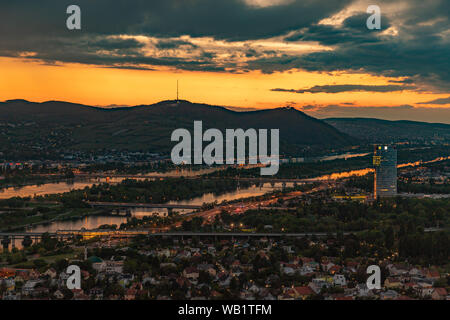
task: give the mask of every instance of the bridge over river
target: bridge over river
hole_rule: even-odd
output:
[[[321,232],[297,233],[277,233],[265,232],[261,233],[251,232],[191,232],[187,231],[183,232],[156,232],[153,230],[102,230],[60,230],[51,233],[37,232],[0,232],[0,238],[21,239],[29,238],[34,239],[41,239],[45,233],[51,237],[62,240],[78,236],[82,236],[84,239],[88,239],[96,237],[130,238],[141,235],[151,237],[226,237],[230,238],[239,237],[245,237],[260,238],[265,237],[269,238],[286,237],[301,237],[314,236],[321,237],[329,235],[329,233]],[[347,232],[343,234],[351,234],[351,232]]]

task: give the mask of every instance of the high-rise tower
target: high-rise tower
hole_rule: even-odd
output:
[[[391,146],[384,145],[382,146],[375,146],[374,154],[373,159],[373,163],[375,168],[374,185],[374,198],[383,197],[392,197],[397,195],[397,151],[395,147]]]

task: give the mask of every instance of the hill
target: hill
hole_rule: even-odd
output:
[[[223,107],[192,103],[187,101],[164,101],[151,105],[145,105],[108,109],[57,101],[51,101],[40,103],[29,102],[24,100],[10,100],[0,103],[0,136],[1,150],[7,156],[19,149],[24,153],[39,150],[46,153],[74,150],[96,152],[102,150],[150,151],[160,153],[168,153],[174,145],[170,140],[171,132],[178,128],[192,129],[194,120],[202,120],[204,130],[211,127],[223,130],[227,128],[253,128],[280,129],[280,153],[297,154],[306,150],[312,152],[321,149],[345,147],[355,141],[323,121],[311,117],[292,108],[283,108],[243,112],[236,112]]]
[[[450,124],[431,123],[411,121],[401,120],[403,121],[392,121],[369,118],[329,118],[323,120],[341,131],[349,135],[371,143],[384,143],[405,141],[416,142],[436,142],[441,143],[450,141]]]

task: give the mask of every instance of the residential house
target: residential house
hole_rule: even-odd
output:
[[[300,299],[304,300],[315,293],[313,291],[310,287],[306,286],[302,286],[300,287],[294,287],[291,289],[291,293],[295,299]]]
[[[189,268],[185,268],[183,272],[183,276],[191,280],[197,280],[199,276],[199,272],[197,268],[193,267],[187,267]]]
[[[390,277],[389,277],[385,280],[384,285],[385,287],[390,289],[391,288],[398,288],[402,287],[402,285],[398,278]]]
[[[392,290],[388,290],[384,292],[381,292],[380,295],[380,299],[383,300],[393,300],[397,298],[399,294],[396,291]]]
[[[334,285],[341,286],[345,286],[347,285],[345,276],[340,274],[336,274],[333,276],[334,284]]]
[[[447,290],[444,288],[434,288],[434,290],[431,296],[433,300],[445,300],[447,295]]]

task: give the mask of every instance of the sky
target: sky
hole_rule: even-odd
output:
[[[176,97],[176,82],[180,82],[180,98],[194,102],[242,108],[246,110],[292,106],[318,118],[337,117],[373,117],[391,120],[409,120],[450,123],[450,25],[449,21],[450,1],[446,0],[370,0],[139,0],[70,0],[0,0],[0,100],[21,99],[36,101],[60,100],[98,106],[128,106],[154,103]],[[81,8],[81,30],[67,30],[67,7],[74,4]],[[374,4],[381,8],[381,30],[369,30],[365,24],[370,14],[366,12],[368,6]]]

